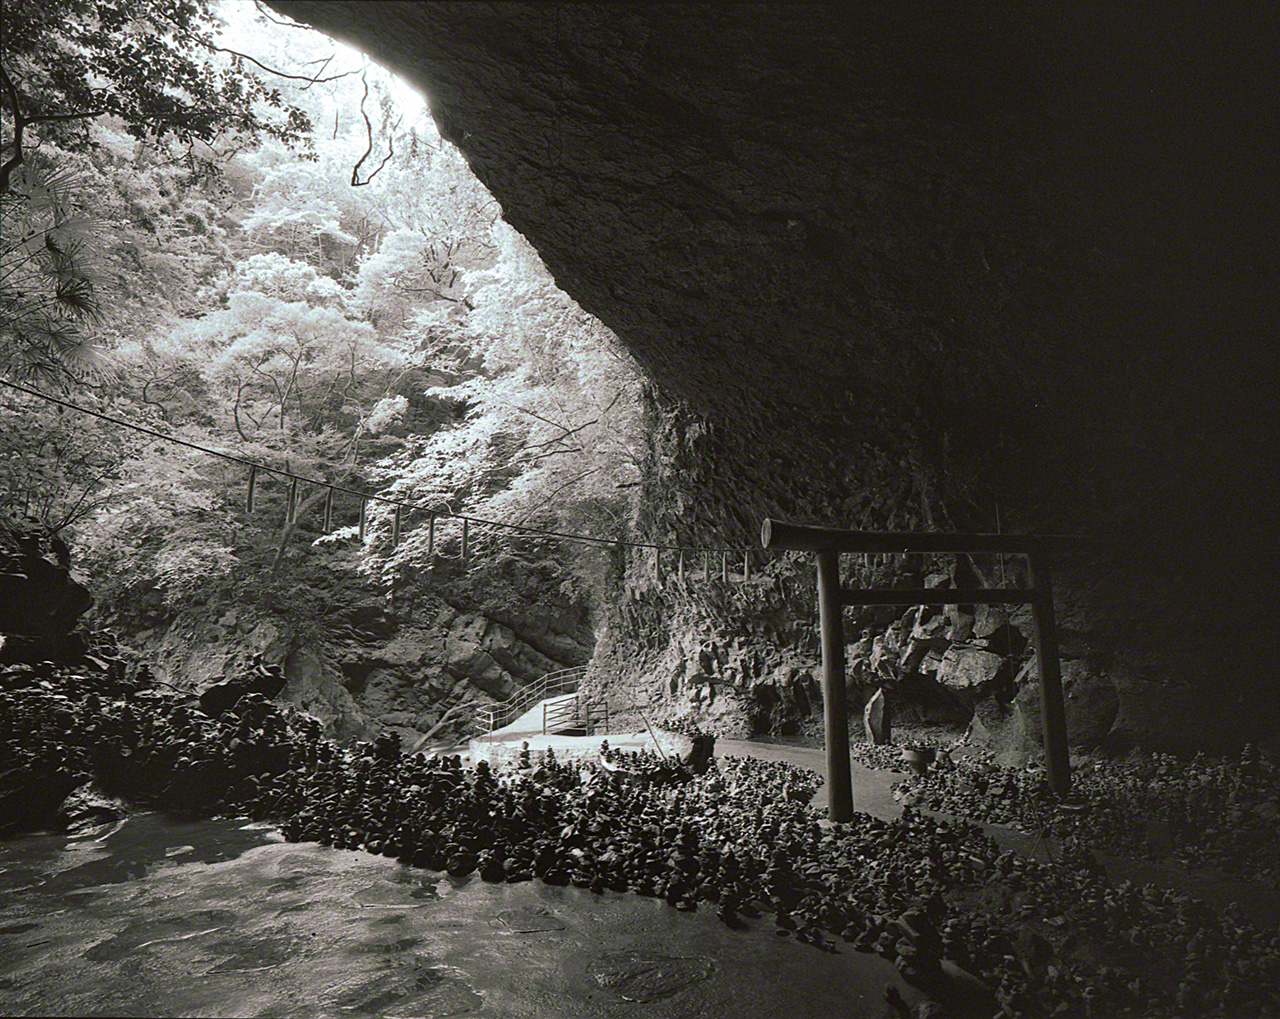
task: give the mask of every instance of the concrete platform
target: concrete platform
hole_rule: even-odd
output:
[[[554,748],[555,756],[561,760],[597,760],[602,741],[607,740],[611,748],[629,751],[647,750],[654,751],[660,747],[663,754],[683,756],[689,752],[691,742],[687,737],[659,731],[657,743],[648,732],[614,733],[583,736],[560,734],[542,735],[540,729],[535,732],[510,732],[510,728],[493,733],[493,738],[481,738],[470,741],[466,753],[472,763],[484,760],[493,765],[514,763],[518,758],[524,743],[528,743],[531,759],[536,762],[543,758],[549,748]]]

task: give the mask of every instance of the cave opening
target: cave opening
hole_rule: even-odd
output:
[[[1279,777],[1268,619],[1276,561],[1273,229],[1274,147],[1266,134],[1274,18],[1061,9],[898,11],[818,5],[351,3],[338,0],[116,5],[27,0],[3,9],[0,229],[0,636],[0,936],[19,939],[2,990],[16,1011],[465,1013],[543,1008],[619,1016],[648,1001],[670,1014],[1259,1015],[1276,1011]],[[1035,612],[968,593],[1037,587],[1025,564],[994,555],[863,550],[844,564],[859,588],[913,593],[920,605],[840,605],[845,638],[823,642],[814,562],[757,539],[764,518],[871,533],[1089,536],[1092,550],[1054,569],[1062,699],[1045,710]],[[1065,800],[1043,747],[1062,708],[1074,793]],[[838,694],[855,708],[833,768],[818,720]],[[819,688],[824,650],[848,663],[837,687]],[[852,810],[823,808],[847,767]]]

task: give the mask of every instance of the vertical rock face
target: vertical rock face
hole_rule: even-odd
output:
[[[317,715],[337,738],[370,738],[384,731],[398,732],[409,745],[433,728],[452,707],[468,700],[481,704],[509,696],[517,687],[557,668],[585,663],[592,652],[593,634],[582,608],[549,597],[529,600],[526,615],[513,612],[497,598],[477,598],[462,610],[435,594],[422,596],[399,612],[388,612],[383,599],[368,591],[350,590],[346,600],[322,626],[305,633],[291,631],[283,620],[240,606],[212,620],[190,612],[157,632],[138,635],[141,643],[151,652],[159,679],[216,698],[227,685],[227,678],[248,675],[250,659],[256,655],[284,672],[270,693]],[[475,716],[464,713],[453,716],[463,725]]]
[[[682,5],[274,2],[277,9],[351,41],[426,89],[438,122],[570,294],[613,329],[654,379],[659,416],[641,527],[646,536],[709,544],[750,544],[763,515],[854,527],[994,530],[997,503],[1005,529],[1094,532],[1105,551],[1060,586],[1067,603],[1088,602],[1093,653],[1118,657],[1115,675],[1225,684],[1248,703],[1275,705],[1266,614],[1277,558],[1277,347],[1271,340],[1280,307],[1268,270],[1277,263],[1274,123],[1276,12],[1057,6]],[[642,660],[656,634],[694,636],[673,621],[720,618],[700,639],[728,645],[761,625],[665,595],[647,637],[623,617],[610,627],[622,663]],[[963,619],[940,634],[902,635],[916,673],[952,675],[938,641],[966,641]],[[805,654],[806,638],[794,627],[769,669]],[[686,682],[707,703],[723,682]],[[674,636],[654,662],[680,659]]]

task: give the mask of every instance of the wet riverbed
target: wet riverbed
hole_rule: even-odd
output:
[[[752,920],[745,930],[730,930],[708,910],[682,914],[658,900],[529,882],[513,885],[458,880],[365,853],[283,842],[270,827],[231,821],[180,822],[144,812],[110,828],[80,836],[32,835],[0,842],[0,1015],[24,1015],[624,1017],[885,1016],[884,988],[894,983],[910,1001],[914,996],[886,961],[847,948],[831,955],[775,935],[773,923]]]

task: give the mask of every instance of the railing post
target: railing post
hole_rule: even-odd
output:
[[[1051,573],[1038,554],[1028,554],[1029,581],[1036,597],[1032,604],[1037,664],[1041,689],[1041,715],[1050,787],[1061,798],[1068,796],[1070,791],[1070,767],[1055,615]]]
[[[547,706],[545,702],[542,705],[542,735],[545,736],[547,727]]]
[[[824,711],[829,817],[834,822],[850,822],[853,816],[853,804],[846,696],[842,622],[843,602],[840,589],[839,554],[831,549],[817,552],[817,568],[823,676]]]

